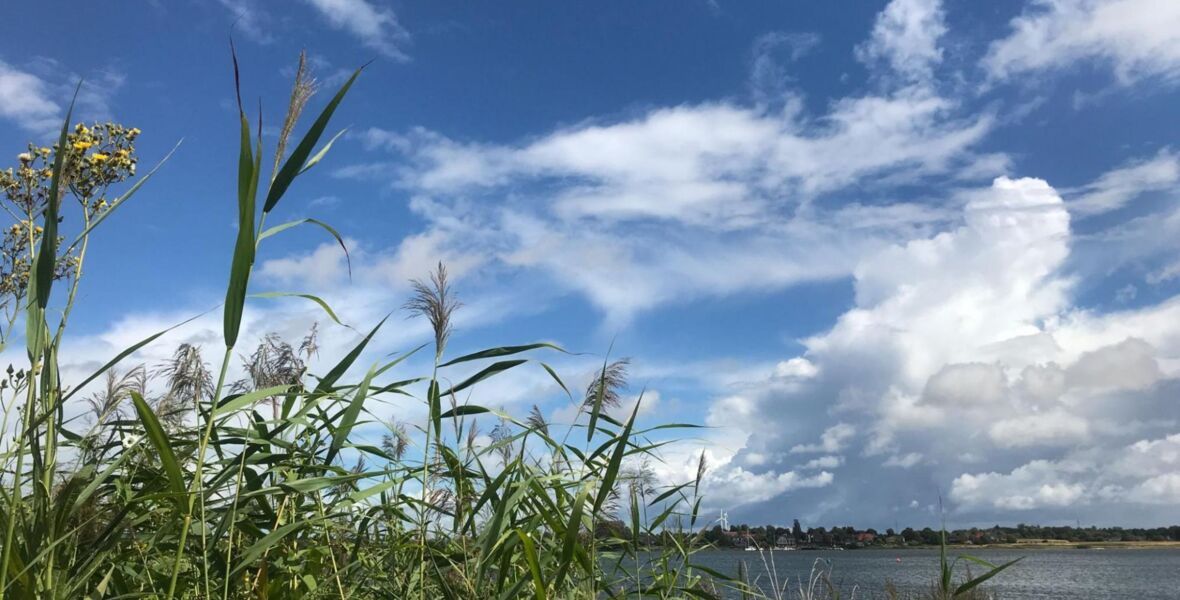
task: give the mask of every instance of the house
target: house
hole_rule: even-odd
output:
[[[868,532],[859,532],[855,534],[855,540],[859,543],[872,543],[876,539],[876,535],[872,533]]]

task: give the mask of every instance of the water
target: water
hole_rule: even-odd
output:
[[[1121,549],[1117,550],[1051,549],[981,549],[973,549],[969,554],[997,564],[1021,557],[1023,560],[986,583],[984,587],[1002,600],[1078,599],[1095,600],[1174,600],[1180,598],[1180,549]],[[843,598],[848,598],[855,586],[857,599],[883,598],[884,582],[891,581],[902,594],[927,590],[937,576],[939,557],[938,549],[914,549],[882,550],[873,549],[846,551],[797,551],[773,553],[773,561],[780,580],[789,576],[791,589],[796,591],[799,580],[805,581],[817,558],[830,561],[832,581],[841,588]],[[772,554],[724,550],[698,552],[693,562],[724,573],[737,574],[739,562],[745,561],[752,577],[765,573]],[[768,580],[764,574],[758,583],[769,590]],[[981,567],[974,567],[973,572],[978,576]],[[957,551],[951,550],[947,556],[954,556]],[[965,572],[959,570],[959,582]],[[797,591],[789,597],[799,598]]]

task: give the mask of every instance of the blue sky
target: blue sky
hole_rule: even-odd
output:
[[[318,292],[359,329],[402,305],[409,281],[441,259],[450,265],[465,305],[457,324],[454,351],[542,339],[593,354],[552,359],[569,381],[584,386],[607,348],[633,359],[632,394],[647,388],[645,421],[691,421],[711,426],[670,450],[657,472],[668,481],[691,477],[701,448],[710,456],[709,510],[728,509],[735,521],[934,525],[940,493],[951,525],[1025,521],[1144,525],[1180,522],[1180,246],[1180,7],[1166,0],[801,2],[481,3],[222,0],[102,4],[26,3],[11,8],[0,48],[0,136],[15,155],[27,140],[47,140],[78,77],[86,80],[79,104],[83,119],[114,119],[144,130],[137,149],[146,167],[183,138],[179,151],[92,246],[73,345],[77,373],[153,331],[218,305],[234,233],[233,177],[236,124],[228,39],[236,41],[248,106],[262,105],[267,142],[273,145],[299,49],[306,49],[321,87],[313,111],[353,68],[372,60],[334,120],[349,132],[288,195],[274,219],[314,216],[333,223],[349,240],[355,274],[349,280],[339,247],[309,230],[276,239],[259,259],[255,289]],[[328,358],[357,340],[302,303],[252,304],[244,339],[275,331],[294,338],[318,320]],[[534,403],[559,422],[573,413],[540,369],[510,373],[471,399],[521,413]],[[200,318],[137,359],[157,361],[178,341],[196,341],[217,356],[219,317]],[[395,320],[372,354],[413,347],[427,338],[422,323]],[[417,405],[371,406],[377,417],[414,420]],[[77,26],[53,40],[63,13]]]

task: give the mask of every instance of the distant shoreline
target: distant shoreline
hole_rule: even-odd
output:
[[[1148,549],[1180,549],[1180,541],[1085,542],[1055,541],[1051,540],[1046,542],[1036,541],[996,544],[947,544],[947,548],[958,550],[989,549],[1013,550],[1030,549],[1123,550]],[[842,548],[816,547],[801,547],[796,550],[801,552],[843,550],[854,551],[894,551],[939,549],[938,545],[908,545],[904,546],[870,545],[870,546]],[[742,551],[742,548],[713,548],[714,550],[735,551]],[[774,549],[775,552],[789,552],[788,550]],[[762,551],[770,551],[769,548]]]
[[[994,550],[1039,550],[1054,549],[1092,551],[1117,550],[1168,549],[1180,550],[1180,541],[1088,542],[1050,541],[1031,541],[997,544],[946,544],[948,549],[968,551],[981,549]],[[860,547],[800,547],[795,550],[769,549],[761,549],[765,552],[773,551],[777,553],[794,552],[838,551],[896,551],[919,550],[936,550],[940,547],[936,545],[909,545],[903,546],[872,545]],[[709,550],[741,552],[743,548],[720,548],[714,547]]]

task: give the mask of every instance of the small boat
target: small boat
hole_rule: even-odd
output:
[[[746,546],[744,550],[748,552],[756,551],[756,548],[753,546]]]

